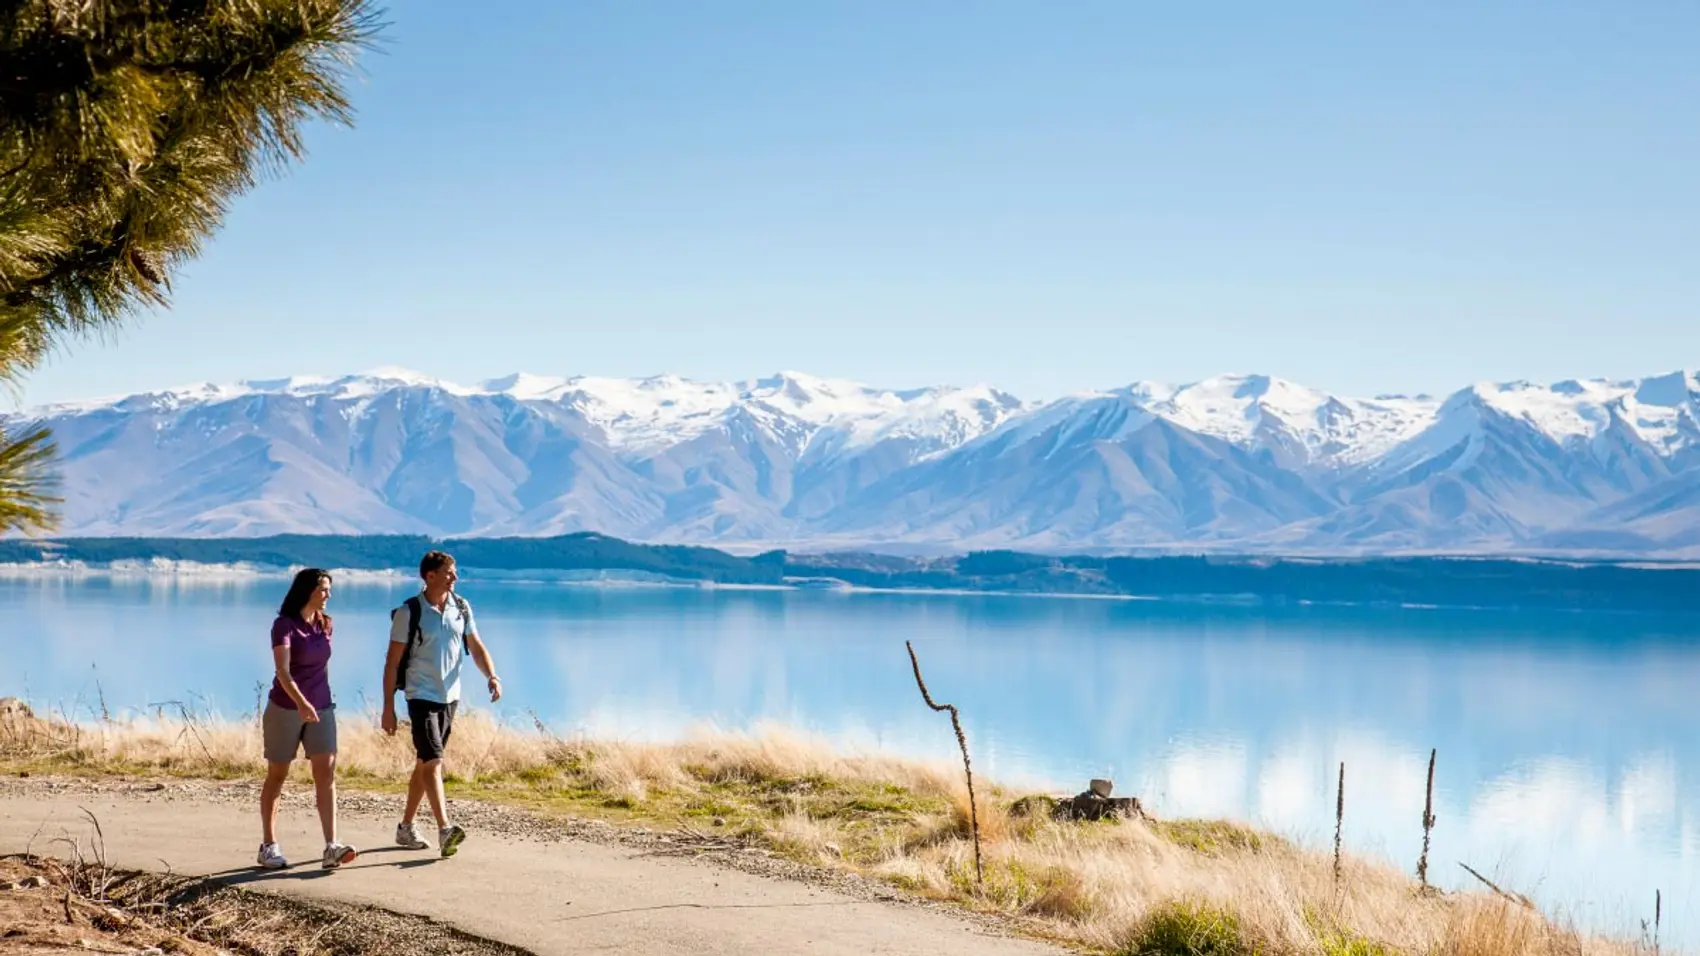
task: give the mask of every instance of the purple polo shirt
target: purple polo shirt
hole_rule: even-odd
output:
[[[328,677],[328,664],[331,654],[331,636],[334,626],[327,618],[326,625],[309,624],[299,618],[279,616],[274,622],[271,635],[271,647],[286,646],[290,648],[289,673],[306,699],[317,710],[329,708],[333,703]],[[294,701],[283,689],[274,674],[269,700],[283,708],[297,709]]]

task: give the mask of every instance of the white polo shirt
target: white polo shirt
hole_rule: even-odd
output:
[[[411,652],[405,677],[403,693],[406,698],[445,704],[457,702],[460,697],[460,672],[467,655],[464,636],[476,633],[470,602],[466,602],[466,614],[462,614],[452,594],[448,595],[441,611],[431,605],[422,592],[417,596],[421,606],[420,635]],[[409,610],[404,602],[393,611],[390,638],[392,643],[405,643],[408,639]]]

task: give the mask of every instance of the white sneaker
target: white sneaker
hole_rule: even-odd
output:
[[[415,850],[427,849],[431,845],[419,835],[417,824],[409,823],[397,825],[395,833],[395,843],[400,846]]]
[[[322,869],[334,869],[355,859],[358,851],[353,847],[339,842],[333,841],[326,845],[322,860]]]
[[[460,826],[452,824],[439,830],[439,840],[441,848],[441,856],[446,858],[454,855],[466,837],[466,833]]]
[[[275,843],[261,843],[257,857],[257,865],[267,869],[282,869],[288,867],[288,862],[281,852],[279,845]]]

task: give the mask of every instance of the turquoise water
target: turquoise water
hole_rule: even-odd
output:
[[[1657,616],[1310,607],[1274,610],[1096,599],[625,588],[480,582],[472,572],[462,582],[507,683],[498,714],[529,727],[531,710],[558,729],[632,738],[663,738],[708,722],[736,729],[771,720],[829,735],[847,744],[924,756],[954,756],[949,720],[924,708],[913,682],[903,641],[912,640],[935,698],[961,706],[978,773],[1075,790],[1104,775],[1164,816],[1229,816],[1255,821],[1320,847],[1331,842],[1337,764],[1347,763],[1346,844],[1412,871],[1418,858],[1428,749],[1439,748],[1431,874],[1445,888],[1471,883],[1459,860],[1585,925],[1636,932],[1662,890],[1667,942],[1700,943],[1700,733],[1693,718],[1700,692],[1700,619]],[[257,682],[270,680],[267,632],[285,583],[61,579],[0,581],[0,612],[10,622],[0,693],[89,716],[100,694],[115,713],[173,699],[237,715],[253,710]],[[333,688],[349,711],[376,704],[388,613],[412,585],[338,583]],[[488,708],[479,679],[471,698]]]

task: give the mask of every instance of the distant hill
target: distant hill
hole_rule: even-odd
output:
[[[285,535],[261,538],[122,538],[0,539],[0,563],[59,561],[106,565],[116,562],[162,560],[213,565],[247,564],[275,568],[314,566],[343,569],[416,571],[421,555],[434,548],[449,550],[462,567],[495,570],[634,571],[687,581],[776,585],[782,583],[782,554],[750,560],[708,548],[639,545],[590,532],[550,538],[462,539],[438,540],[420,536]]]
[[[448,550],[466,571],[625,572],[683,583],[1092,595],[1264,603],[1368,603],[1474,607],[1681,612],[1700,611],[1700,568],[1668,565],[1423,557],[1332,560],[1254,557],[1135,557],[1059,556],[1013,551],[984,551],[943,558],[914,558],[872,553],[805,555],[774,551],[747,557],[703,547],[640,545],[592,532],[552,537],[433,539],[422,536],[278,536],[262,538],[73,538],[49,540],[0,539],[0,563],[79,562],[93,566],[160,560],[218,565],[245,564],[281,569],[310,565],[341,569],[415,571],[420,556],[431,547]]]

